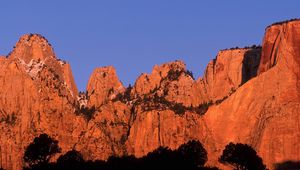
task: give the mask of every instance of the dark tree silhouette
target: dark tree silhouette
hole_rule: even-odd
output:
[[[57,152],[51,152],[51,154],[44,154],[42,155],[48,155],[47,159],[38,162],[45,162],[43,166],[36,166],[37,162],[33,164],[34,167],[26,168],[32,170],[145,170],[162,169],[185,170],[218,170],[218,168],[212,167],[205,167],[204,165],[207,160],[207,153],[200,142],[194,140],[182,145],[176,150],[172,150],[167,147],[160,147],[152,152],[148,153],[146,156],[139,158],[132,156],[128,156],[118,157],[112,156],[106,161],[97,160],[95,161],[85,161],[82,156],[78,151],[72,150],[63,155],[58,158],[57,162],[52,164],[47,164],[51,156]],[[40,153],[39,148],[47,148],[51,151],[51,147],[45,147],[44,145],[40,144],[40,137],[35,139],[35,143],[30,145],[30,146],[34,145],[34,150]],[[57,141],[55,142],[48,136],[44,136],[47,140],[44,139],[45,143],[48,143],[47,146],[51,143],[57,146]],[[37,160],[32,158],[31,157],[30,162],[35,162],[31,160]],[[46,156],[42,157],[46,158]]]
[[[142,163],[142,167],[148,169],[174,169],[174,167],[180,168],[179,167],[180,165],[178,161],[179,160],[178,157],[177,153],[166,147],[159,147],[159,148],[147,154],[146,156],[141,158]]]
[[[173,107],[172,106],[172,110],[176,113],[175,114],[179,115],[183,115],[184,114],[186,109],[183,105],[182,103],[175,103]]]
[[[91,106],[93,107],[84,107],[80,108],[80,112],[84,117],[87,121],[90,121],[93,117],[96,111],[96,110],[95,106]]]
[[[60,156],[57,161],[57,167],[58,169],[71,170],[81,170],[83,167],[83,163],[84,165],[85,161],[82,156],[79,152],[75,150],[70,150],[72,151],[69,151],[65,154]]]
[[[46,166],[49,162],[50,158],[61,151],[60,147],[58,145],[58,141],[50,137],[46,134],[42,134],[37,137],[36,137],[32,143],[31,142],[27,148],[26,147],[25,153],[23,158],[28,167],[31,168],[41,166]]]
[[[224,148],[223,153],[219,159],[220,162],[226,164],[230,164],[234,166],[236,170],[264,170],[267,168],[266,167],[263,163],[262,159],[258,156],[255,150],[250,146],[246,144],[237,143],[237,144],[230,143]]]
[[[124,156],[122,157],[110,157],[106,163],[104,167],[102,164],[102,169],[115,170],[135,170],[142,169],[141,164],[138,158],[136,158],[133,156]]]
[[[207,152],[199,141],[193,140],[191,140],[185,144],[181,145],[178,149],[181,159],[183,159],[187,166],[194,167],[203,167],[207,161],[208,160],[207,156]]]
[[[204,167],[204,166],[207,161],[207,152],[199,141],[193,140],[182,145],[176,150],[173,151],[168,148],[162,147],[159,148],[150,153],[146,156],[142,158],[141,157],[144,166],[145,164],[145,168],[154,169],[183,169],[187,170],[202,169],[216,169],[218,168],[214,168]]]

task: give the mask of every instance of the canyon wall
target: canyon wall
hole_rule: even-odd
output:
[[[0,57],[0,126],[1,130],[0,141],[0,167],[9,170],[20,170],[24,163],[22,158],[24,151],[33,138],[42,133],[46,133],[59,141],[59,145],[62,149],[62,154],[71,149],[75,149],[81,152],[85,159],[106,159],[110,156],[134,155],[140,157],[152,151],[160,146],[165,146],[175,149],[183,143],[193,139],[200,140],[208,152],[209,160],[207,164],[224,168],[218,162],[218,158],[226,145],[230,142],[246,143],[252,146],[263,159],[269,169],[273,169],[275,164],[287,161],[300,161],[300,155],[300,96],[300,21],[291,21],[267,27],[262,47],[241,48],[221,50],[214,59],[208,64],[203,77],[195,80],[192,73],[186,67],[183,61],[176,61],[154,66],[152,72],[148,74],[141,74],[132,87],[124,87],[116,74],[116,70],[111,66],[95,69],[89,80],[86,93],[78,93],[69,64],[57,58],[51,46],[43,36],[35,34],[25,35],[21,37],[13,51],[7,57]]]

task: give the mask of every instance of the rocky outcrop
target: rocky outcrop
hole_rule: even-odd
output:
[[[197,105],[201,104],[206,99],[205,92],[202,92],[201,83],[200,85],[195,81],[191,72],[187,70],[185,64],[181,61],[176,61],[174,62],[166,63],[159,66],[158,65],[154,66],[153,70],[151,74],[142,74],[137,80],[134,86],[131,93],[134,98],[140,98],[144,99],[146,96],[155,94],[160,97],[163,97],[170,102],[181,103],[186,106]],[[203,96],[196,94],[195,96],[195,92],[203,93]]]
[[[291,161],[300,161],[299,155],[300,151],[299,139],[300,133],[299,124],[300,120],[299,113],[300,108],[299,95],[299,61],[300,55],[299,50],[299,42],[300,22],[296,21],[273,26],[267,28],[263,43],[262,58],[259,67],[259,75],[243,85],[232,95],[220,105],[212,106],[204,116],[205,121],[212,132],[213,140],[218,149],[214,155],[210,158],[216,157],[213,162],[217,160],[217,156],[228,142],[239,142],[249,144],[255,148],[270,169],[274,169],[274,164],[278,162]]]
[[[57,76],[57,78],[65,84],[69,90],[73,98],[78,92],[72,73],[71,69],[69,64],[61,60],[56,57],[53,50],[51,46],[46,39],[42,36],[38,34],[29,34],[21,37],[17,43],[14,49],[7,57],[12,60],[14,59],[24,66],[26,72],[34,79],[36,78],[41,70],[45,66]]]
[[[292,20],[289,22],[282,22],[276,23],[266,28],[266,34],[263,41],[263,48],[264,48],[261,61],[260,60],[259,74],[264,72],[276,65],[277,61],[278,63],[278,58],[280,58],[279,53],[282,47],[284,39],[288,39],[288,40],[285,45],[287,49],[295,54],[294,59],[298,64],[300,59],[297,55],[298,53],[299,55],[299,48],[300,48],[298,44],[299,40],[297,37],[299,37],[299,19],[297,20]]]
[[[208,95],[210,100],[214,101],[221,100],[225,97],[231,94],[239,87],[246,82],[252,78],[256,76],[257,71],[260,59],[261,48],[247,48],[237,49],[223,50],[219,52],[215,60],[212,60],[208,65],[205,72],[204,78],[203,78]]]
[[[180,103],[186,106],[198,106],[205,103],[219,102],[233,93],[236,89],[256,75],[260,59],[261,49],[262,48],[257,47],[253,48],[247,48],[224,50],[220,51],[215,59],[210,62],[207,67],[203,78],[200,77],[197,81],[195,81],[192,72],[186,69],[185,64],[181,61],[170,62],[159,66],[155,65],[151,74],[142,74],[137,80],[131,93],[134,98],[143,97],[154,93],[158,96],[164,96],[166,100],[171,102]]]
[[[120,102],[109,102],[104,104],[95,111],[93,118],[89,121],[84,133],[82,133],[80,139],[76,145],[75,149],[80,151],[86,159],[94,160],[99,159],[104,160],[113,155],[118,156],[127,155],[127,150],[124,145],[127,139],[128,131],[130,127],[129,125],[131,110],[127,105]]]
[[[78,114],[84,116],[87,122],[87,125],[84,132],[81,135],[75,146],[75,149],[80,151],[86,159],[100,159],[104,160],[113,155],[118,156],[127,155],[127,151],[125,144],[130,126],[129,124],[131,117],[131,108],[128,104],[120,102],[119,98],[125,94],[125,88],[119,80],[117,76],[116,71],[112,66],[107,66],[109,67],[96,68],[92,74],[87,86],[87,92],[80,94],[79,101],[80,109]]]
[[[88,83],[87,90],[89,99],[88,102],[88,106],[90,107],[94,107],[92,106],[98,107],[116,97],[117,94],[120,93],[124,92],[125,89],[123,85],[119,80],[117,76],[116,71],[113,66],[107,66],[109,67],[104,67],[95,69],[90,78]]]
[[[41,60],[45,60],[51,58],[56,58],[53,50],[51,46],[46,39],[42,36],[38,34],[29,34],[21,37],[15,46],[13,50],[9,55],[8,57],[13,58],[17,58],[21,59],[27,64],[33,60],[37,60],[35,61]]]
[[[238,49],[221,51],[214,60],[209,63],[206,70],[204,78],[200,78],[194,81],[192,74],[185,68],[185,64],[181,61],[177,61],[154,67],[151,74],[141,74],[133,88],[133,97],[132,102],[135,109],[135,118],[131,126],[127,144],[128,152],[138,156],[142,156],[160,146],[167,146],[173,149],[177,148],[181,144],[193,139],[197,139],[212,144],[207,146],[209,150],[214,152],[218,149],[212,141],[212,133],[207,125],[204,118],[209,105],[215,105],[219,104],[229,96],[234,93],[236,89],[255,76],[259,63],[261,48],[250,48],[246,49]],[[156,100],[159,104],[155,105]]]
[[[192,73],[187,69],[183,61],[176,61],[154,66],[151,74],[143,74],[138,78],[133,87],[124,87],[116,75],[116,70],[111,66],[95,69],[89,80],[86,92],[78,94],[69,63],[57,59],[50,45],[42,36],[34,34],[21,37],[14,50],[6,57],[0,57],[0,126],[1,130],[0,141],[0,168],[18,170],[23,166],[22,157],[24,150],[34,137],[43,132],[58,140],[63,152],[73,149],[80,151],[87,160],[106,159],[110,156],[134,155],[140,157],[160,146],[165,146],[175,149],[183,143],[193,139],[200,140],[208,152],[209,165],[220,166],[217,159],[228,142],[237,142],[249,144],[257,150],[259,154],[270,169],[274,169],[274,164],[286,161],[299,161],[300,145],[300,119],[299,115],[300,105],[300,21],[296,20],[273,25],[267,28],[262,47],[241,48],[222,50],[218,53],[216,58],[208,64],[204,76],[195,80]]]
[[[70,150],[79,136],[85,123],[83,118],[74,115],[74,105],[76,101],[75,95],[77,95],[76,88],[70,69],[67,65],[56,58],[51,47],[44,38],[38,35],[24,35],[20,40],[11,54],[6,58],[1,59],[0,68],[0,109],[0,126],[1,130],[0,141],[0,166],[6,169],[20,169],[23,164],[22,157],[25,148],[32,140],[36,136],[41,133],[47,133],[60,141],[60,145],[64,152]]]

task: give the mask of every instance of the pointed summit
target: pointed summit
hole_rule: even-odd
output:
[[[92,106],[96,106],[96,107],[100,106],[105,102],[112,99],[113,98],[119,93],[121,93],[125,91],[125,89],[122,83],[119,79],[116,72],[115,68],[112,66],[104,66],[106,67],[97,68],[95,69],[90,77],[87,87],[88,94],[90,99],[88,105],[92,107]]]
[[[44,66],[47,66],[48,70],[52,74],[56,74],[59,79],[66,87],[70,92],[72,96],[76,96],[78,92],[72,73],[69,63],[66,62],[57,58],[52,47],[46,38],[39,34],[24,34],[19,40],[16,44],[12,52],[8,56],[8,60],[15,60],[22,65],[31,78],[35,79],[42,70]]]
[[[150,91],[151,91],[156,88],[159,87],[160,83],[163,79],[167,79],[171,72],[172,73],[179,73],[175,75],[178,77],[174,77],[173,75],[173,78],[177,79],[181,72],[185,72],[186,70],[186,66],[184,62],[180,60],[175,60],[177,61],[169,62],[159,65],[155,65],[153,68],[151,73],[149,74],[144,73],[139,76],[135,83],[134,88],[134,93],[139,96],[150,93]]]
[[[44,60],[49,57],[51,57],[55,58],[55,55],[53,49],[49,43],[46,39],[46,38],[39,34],[25,34],[20,38],[11,54],[10,53],[8,57],[13,58],[17,58],[21,59],[25,61],[25,63],[29,63],[32,59],[35,60]]]

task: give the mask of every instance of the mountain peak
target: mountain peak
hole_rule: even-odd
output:
[[[26,34],[22,36],[16,44],[14,50],[10,53],[8,57],[13,58],[17,58],[21,59],[25,61],[25,63],[29,63],[32,59],[35,60],[44,60],[49,57],[56,58],[53,49],[50,44],[46,38],[39,34]]]
[[[87,90],[90,98],[89,103],[89,105],[94,106],[99,106],[101,105],[108,100],[112,99],[113,98],[119,93],[124,91],[125,89],[122,83],[119,79],[116,72],[115,68],[112,66],[106,66],[104,67],[96,68],[91,75],[87,86]]]
[[[28,34],[25,34],[21,36],[19,41],[21,42],[24,41],[22,42],[27,41],[38,41],[42,42],[44,41],[48,43],[50,45],[48,42],[48,41],[45,37],[40,34],[32,33]]]
[[[174,60],[176,61],[168,62],[163,64],[158,66],[159,65],[155,65],[152,71],[152,73],[156,71],[168,72],[168,71],[172,70],[176,71],[174,70],[186,70],[186,66],[184,62],[181,60]]]
[[[242,143],[251,146],[263,160],[269,169],[276,169],[274,165],[286,164],[286,160],[299,161],[300,145],[300,119],[299,115],[300,101],[300,22],[294,21],[273,26],[267,29],[261,46],[255,46],[223,50],[207,65],[204,76],[195,81],[191,72],[187,70],[183,61],[174,61],[154,66],[151,73],[145,73],[140,76],[132,87],[125,88],[120,80],[114,67],[110,66],[95,69],[90,77],[86,92],[78,94],[69,64],[61,61],[55,57],[53,50],[48,42],[43,36],[36,34],[23,35],[8,58],[0,57],[0,127],[1,131],[0,146],[0,169],[20,170],[24,164],[23,158],[25,149],[34,139],[38,134],[45,133],[59,141],[63,154],[73,149],[81,153],[87,161],[105,160],[112,156],[131,155],[141,157],[161,146],[176,149],[182,144],[194,139],[199,140],[207,151],[208,157],[207,165],[220,166],[219,158],[228,143]],[[59,155],[53,158],[53,163]],[[220,167],[225,170],[230,167]]]

